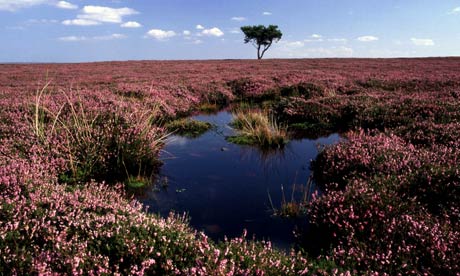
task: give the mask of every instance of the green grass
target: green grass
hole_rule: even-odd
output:
[[[227,141],[228,141],[235,144],[242,145],[248,145],[255,144],[255,142],[252,137],[246,136],[242,136],[242,135],[240,136],[233,136],[227,137]]]
[[[212,124],[205,122],[200,121],[187,118],[179,119],[170,122],[165,125],[168,131],[172,132],[177,135],[193,138],[198,137],[207,131],[212,128]]]
[[[217,104],[213,103],[202,103],[198,108],[201,112],[208,113],[214,113],[218,112],[221,108],[221,106]]]
[[[233,115],[233,120],[231,124],[239,133],[235,136],[231,136],[227,138],[228,141],[236,144],[255,145],[265,148],[282,148],[288,141],[288,137],[286,128],[278,124],[272,116],[265,112],[259,111],[244,111],[240,110],[235,112]]]
[[[145,187],[149,182],[147,178],[142,177],[138,177],[130,176],[125,182],[126,187],[132,189],[139,189]]]

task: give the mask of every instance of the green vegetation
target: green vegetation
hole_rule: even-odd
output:
[[[170,122],[166,124],[167,130],[175,134],[191,138],[195,138],[201,135],[207,131],[212,128],[212,124],[205,122],[200,121],[187,118],[179,119]]]
[[[125,182],[126,187],[132,189],[137,189],[145,187],[149,182],[148,178],[137,176],[138,177],[130,176]]]
[[[289,125],[289,129],[291,130],[300,131],[311,131],[309,132],[318,131],[322,131],[332,128],[332,126],[328,124],[324,123],[316,123],[306,122],[303,122],[299,123],[294,123]]]
[[[214,113],[219,111],[221,107],[221,105],[213,103],[202,103],[198,108],[199,111],[206,113]]]
[[[230,142],[238,144],[255,145],[265,148],[281,148],[288,142],[287,131],[285,127],[279,125],[276,121],[273,116],[261,111],[251,111],[251,112],[240,110],[235,112],[232,124],[233,127],[238,130],[238,135],[229,137],[227,138]]]

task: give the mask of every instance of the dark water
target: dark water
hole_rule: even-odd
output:
[[[191,219],[190,224],[197,229],[202,230],[215,240],[221,240],[225,236],[230,238],[240,236],[245,228],[249,236],[269,240],[279,248],[287,248],[294,242],[293,229],[296,222],[292,220],[274,217],[269,195],[275,208],[280,208],[283,194],[287,200],[291,199],[293,184],[296,188],[295,198],[300,198],[298,189],[305,184],[310,174],[309,167],[310,160],[317,156],[317,144],[329,144],[337,142],[340,137],[336,134],[315,140],[304,139],[290,141],[282,151],[270,152],[262,152],[255,147],[235,145],[227,142],[224,137],[234,133],[228,124],[231,120],[231,114],[225,110],[213,115],[199,115],[192,118],[212,123],[217,127],[195,139],[172,136],[160,157],[164,162],[156,186],[149,187],[138,199],[149,207],[150,211],[166,215],[172,210],[178,213],[188,213]],[[162,189],[162,183],[168,183],[166,187]]]

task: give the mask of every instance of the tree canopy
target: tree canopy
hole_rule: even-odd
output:
[[[250,41],[257,50],[257,58],[261,59],[265,53],[270,47],[274,41],[276,42],[280,40],[282,36],[282,32],[279,30],[277,25],[270,25],[267,27],[263,25],[256,25],[252,26],[246,26],[240,27],[245,36],[244,43],[249,43]]]

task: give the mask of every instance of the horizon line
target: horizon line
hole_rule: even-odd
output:
[[[33,61],[24,61],[10,62],[0,61],[0,65],[23,64],[68,64],[91,63],[97,63],[120,62],[140,62],[144,61],[157,62],[163,62],[167,61],[174,62],[188,62],[219,61],[256,61],[277,60],[314,60],[337,59],[349,60],[356,59],[374,59],[376,60],[383,59],[387,60],[392,59],[425,59],[448,58],[460,58],[460,56],[413,56],[409,57],[405,56],[398,56],[396,57],[307,57],[297,58],[293,57],[287,58],[266,58],[259,60],[255,58],[227,58],[193,59],[125,59],[103,60],[81,61],[59,61],[55,62]]]

